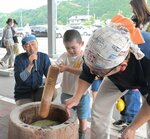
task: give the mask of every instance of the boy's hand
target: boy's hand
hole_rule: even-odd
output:
[[[59,65],[60,72],[62,72],[66,71],[67,67],[66,65],[62,64]]]

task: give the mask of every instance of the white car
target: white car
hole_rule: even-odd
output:
[[[18,27],[16,31],[17,31],[17,36],[22,37],[24,37],[26,35],[24,31],[24,28],[22,27]]]
[[[62,38],[66,30],[70,29],[69,28],[63,25],[56,25],[56,38]]]
[[[0,28],[0,37],[2,37],[3,33],[3,28]]]
[[[79,31],[80,34],[86,36],[90,36],[93,32],[90,28],[80,25],[73,25],[69,27],[71,27],[71,28],[76,30]]]
[[[56,38],[62,38],[65,31],[63,29],[56,27]]]

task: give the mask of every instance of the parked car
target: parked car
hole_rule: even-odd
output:
[[[47,33],[48,29],[46,25],[39,25],[35,26],[31,26],[31,34],[35,35],[37,37],[47,37],[48,36]]]
[[[56,28],[56,38],[62,38],[63,37],[64,31],[61,29],[57,27]]]
[[[17,36],[22,37],[24,37],[26,35],[24,31],[24,28],[22,27],[18,27],[17,30]]]
[[[37,37],[47,37],[48,35],[48,29],[47,25],[38,25],[34,26],[30,26],[31,28],[31,34],[35,35]],[[56,38],[62,38],[66,30],[70,28],[65,27],[67,26],[61,25],[56,25]]]
[[[57,25],[56,28],[56,38],[62,38],[66,30],[70,29],[71,28],[64,26],[66,25]]]
[[[80,25],[71,25],[70,27],[73,29],[75,29],[79,31],[81,35],[88,36],[92,34],[93,32],[90,28]]]
[[[22,37],[23,37],[28,34],[31,34],[31,30],[30,27],[25,27],[27,26],[23,27],[17,27],[17,31],[16,29],[17,32],[17,36]]]
[[[3,28],[0,28],[0,37],[2,37],[3,33]]]

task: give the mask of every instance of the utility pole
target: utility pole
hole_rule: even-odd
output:
[[[20,21],[21,28],[23,25],[22,14],[22,10],[21,9]]]
[[[87,13],[88,17],[90,14],[90,9],[89,0],[88,0]]]

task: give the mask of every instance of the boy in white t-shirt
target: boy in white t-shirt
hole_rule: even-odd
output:
[[[64,104],[66,99],[70,98],[75,94],[77,87],[78,80],[80,73],[82,69],[83,59],[82,60],[83,52],[81,49],[84,43],[82,40],[80,33],[76,30],[67,30],[64,34],[63,38],[63,42],[67,52],[65,52],[57,59],[56,63],[59,67],[60,68],[60,72],[63,72],[63,77],[61,85],[62,90],[61,99],[61,103],[63,103]],[[74,108],[77,112],[77,113],[79,120],[79,139],[85,139],[85,132],[87,128],[87,119],[89,118],[90,114],[90,96],[88,92],[87,93],[85,92],[79,104],[79,105]]]

